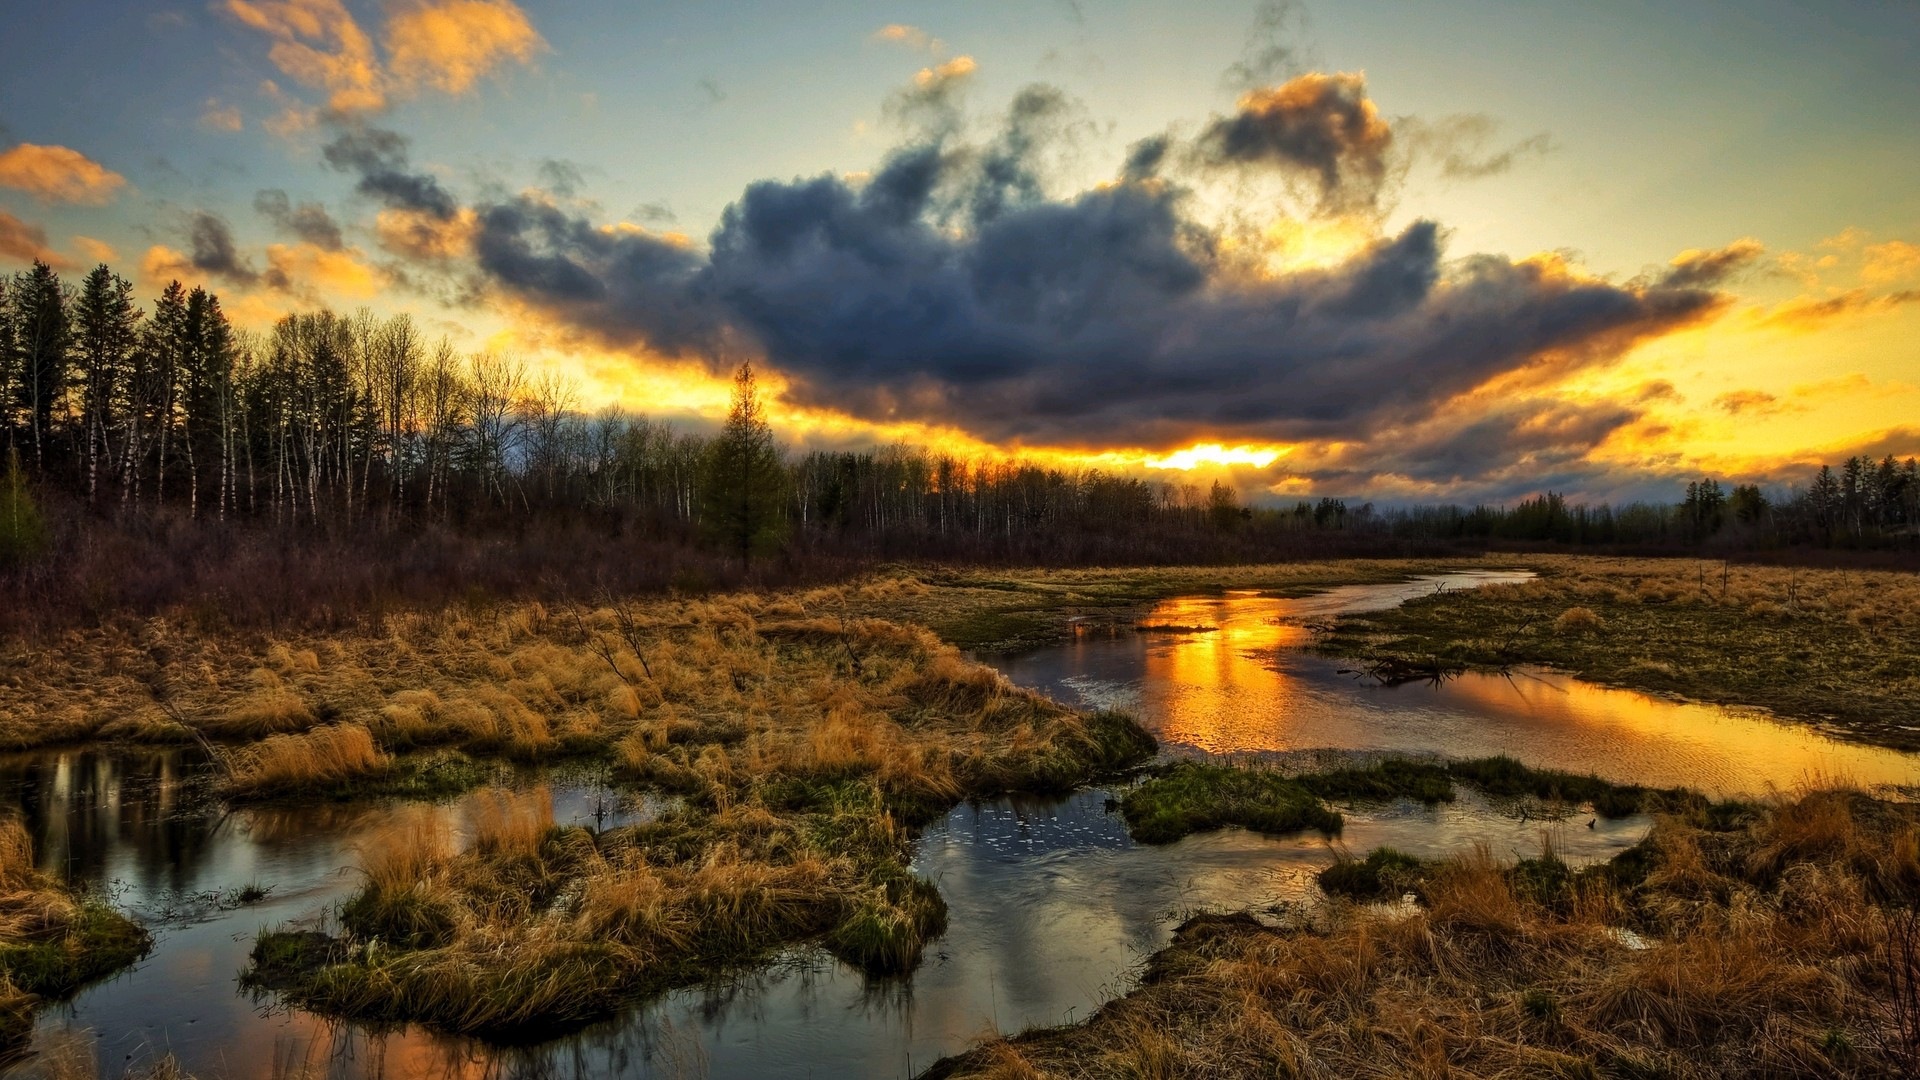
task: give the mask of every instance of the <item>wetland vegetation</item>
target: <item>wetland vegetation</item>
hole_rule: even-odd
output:
[[[1721,703],[1761,706],[1785,717],[1829,726],[1851,738],[1909,750],[1920,748],[1920,577],[1904,572],[1748,565],[1705,560],[1530,556],[1513,560],[1538,572],[1534,581],[1432,595],[1389,610],[1345,617],[1319,646],[1394,679],[1435,677],[1470,668],[1501,670],[1520,664],[1546,664],[1589,680]]]
[[[909,869],[914,835],[960,801],[1008,792],[1059,792],[1131,772],[1115,804],[1135,840],[1158,845],[1221,827],[1338,838],[1353,805],[1449,804],[1463,785],[1511,812],[1551,819],[1653,815],[1653,836],[1613,862],[1580,868],[1558,857],[1417,856],[1389,848],[1341,855],[1317,875],[1330,907],[1279,919],[1215,914],[1188,922],[1137,987],[1084,1024],[994,1040],[935,1067],[933,1075],[1304,1075],[1351,1066],[1364,1075],[1549,1071],[1559,1075],[1744,1075],[1798,1069],[1889,1076],[1911,1053],[1891,1003],[1915,983],[1897,962],[1920,892],[1913,811],[1837,789],[1733,803],[1495,758],[1380,757],[1308,768],[1261,761],[1151,760],[1153,737],[1122,713],[1078,710],[1014,686],[958,649],[1141,633],[1154,600],[1233,589],[1293,597],[1334,585],[1394,582],[1433,569],[1533,568],[1538,580],[1437,594],[1321,627],[1313,644],[1378,667],[1500,667],[1543,661],[1608,681],[1718,700],[1765,699],[1740,665],[1783,649],[1835,673],[1871,646],[1900,657],[1915,595],[1897,575],[1729,568],[1722,583],[1692,563],[1528,557],[1122,571],[893,569],[843,586],[639,600],[467,603],[428,612],[392,612],[358,631],[209,632],[163,619],[71,630],[53,647],[10,643],[0,733],[14,747],[82,741],[199,747],[214,757],[216,798],[271,807],[399,799],[358,859],[356,888],[321,920],[264,926],[252,945],[245,985],[299,1008],[380,1027],[407,1023],[509,1043],[545,1038],[599,1021],[645,996],[758,964],[804,942],[878,978],[912,972],[949,920],[939,887]],[[36,1006],[141,955],[146,935],[98,896],[67,894],[19,848],[4,878],[15,911],[1,931],[11,1029],[22,1038]],[[515,771],[564,764],[657,799],[658,813],[601,829],[557,822],[545,789]],[[1881,742],[1908,717],[1889,689],[1814,678],[1800,693],[1846,704],[1822,715]],[[462,829],[410,802],[473,790]],[[1649,659],[1705,653],[1717,633],[1720,659],[1698,671]],[[1774,637],[1732,635],[1729,620],[1759,620]],[[1783,579],[1792,605],[1764,606]]]
[[[1149,960],[1140,986],[1080,1024],[998,1039],[932,1068],[927,1077],[1524,1076],[1572,1077],[1903,1076],[1920,1066],[1912,1018],[1917,984],[1914,901],[1920,884],[1920,820],[1913,808],[1832,789],[1803,793],[1732,813],[1705,808],[1662,815],[1646,841],[1609,862],[1576,871],[1551,852],[1505,864],[1483,849],[1428,863],[1384,848],[1322,874],[1328,892],[1345,897],[1320,923],[1276,925],[1247,914],[1202,914],[1182,925],[1173,944]],[[1380,906],[1405,892],[1411,903]]]

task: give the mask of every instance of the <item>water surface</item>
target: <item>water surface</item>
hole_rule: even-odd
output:
[[[1342,662],[1301,649],[1313,638],[1312,625],[1344,612],[1375,610],[1438,589],[1525,578],[1528,574],[1467,573],[1424,578],[1402,586],[1352,586],[1301,599],[1279,599],[1252,592],[1164,601],[1142,621],[1153,625],[1214,628],[1208,633],[1085,634],[1066,644],[994,661],[1011,679],[1072,704],[1128,708],[1173,751],[1237,755],[1320,749],[1433,753],[1459,757],[1511,754],[1531,765],[1594,773],[1616,781],[1695,788],[1717,796],[1756,795],[1819,781],[1845,780],[1864,785],[1910,785],[1920,780],[1920,756],[1840,740],[1805,724],[1779,721],[1763,710],[1706,705],[1596,685],[1542,670],[1519,670],[1509,676],[1471,672],[1443,682],[1384,686],[1345,670]]]
[[[177,755],[72,751],[0,761],[0,785],[25,808],[46,867],[107,889],[155,932],[159,944],[147,961],[43,1014],[36,1035],[37,1057],[14,1070],[21,1076],[118,1076],[122,1068],[168,1053],[201,1078],[327,1077],[905,1077],[987,1033],[1073,1021],[1130,987],[1140,965],[1192,911],[1251,908],[1277,913],[1305,913],[1317,897],[1314,874],[1333,859],[1333,844],[1317,834],[1275,839],[1231,829],[1154,849],[1134,844],[1101,788],[1051,800],[1004,799],[959,807],[920,838],[912,867],[940,885],[951,924],[910,979],[873,981],[818,949],[796,949],[763,970],[673,994],[580,1034],[536,1047],[503,1049],[414,1029],[377,1033],[276,1006],[236,985],[256,932],[283,923],[317,923],[357,886],[357,856],[399,808],[362,805],[224,811],[206,794],[206,773]],[[1547,841],[1577,862],[1609,857],[1644,834],[1645,820],[1522,822],[1466,794],[1459,803],[1430,809],[1409,803],[1353,809],[1340,843],[1362,852],[1385,842],[1427,856],[1485,843],[1504,856],[1536,854]],[[541,781],[561,823],[610,826],[649,813],[576,776]],[[262,904],[233,908],[237,890],[253,882],[273,886]],[[465,832],[465,799],[434,807],[457,835]]]

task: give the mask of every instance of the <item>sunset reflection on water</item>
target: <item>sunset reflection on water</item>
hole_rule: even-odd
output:
[[[1141,621],[1159,629],[1111,636],[1087,634],[1067,645],[998,661],[1013,680],[1078,704],[1132,708],[1172,751],[1233,755],[1324,749],[1435,753],[1462,758],[1506,753],[1533,765],[1596,773],[1614,780],[1696,788],[1715,795],[1758,794],[1818,782],[1844,781],[1867,786],[1920,783],[1920,756],[1842,741],[1806,724],[1781,722],[1762,711],[1700,704],[1596,685],[1537,669],[1506,674],[1471,673],[1437,684],[1378,685],[1309,650],[1315,623],[1346,611],[1374,609],[1437,586],[1464,587],[1482,580],[1462,577],[1451,582],[1350,587],[1299,600],[1246,592],[1165,600]]]

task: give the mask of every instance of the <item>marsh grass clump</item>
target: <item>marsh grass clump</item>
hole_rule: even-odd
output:
[[[1125,794],[1120,807],[1133,837],[1145,843],[1169,843],[1190,834],[1233,825],[1275,835],[1314,829],[1330,835],[1340,831],[1343,821],[1339,813],[1328,808],[1314,792],[1298,780],[1264,768],[1182,761],[1167,766]]]
[[[260,938],[253,981],[310,1010],[379,1023],[411,1022],[498,1039],[524,1039],[568,1029],[609,1014],[634,996],[697,982],[808,941],[877,976],[909,972],[946,924],[938,891],[906,870],[913,831],[970,795],[1071,788],[1151,755],[1153,739],[1120,713],[1080,714],[1013,685],[920,629],[869,618],[807,618],[805,597],[775,600],[745,596],[685,600],[656,611],[509,619],[493,631],[492,652],[471,661],[481,687],[410,688],[389,695],[369,730],[376,756],[403,745],[440,747],[434,755],[578,753],[603,762],[617,782],[680,794],[675,810],[644,824],[598,831],[556,827],[543,790],[480,789],[465,798],[463,845],[421,834],[385,837],[363,857],[364,885],[344,904],[326,949],[272,932]],[[436,635],[433,646],[459,653],[490,632],[466,619],[454,642]],[[359,789],[379,790],[418,756],[387,760]]]
[[[1322,890],[1331,896],[1341,896],[1362,900],[1392,900],[1410,892],[1418,881],[1423,865],[1420,859],[1392,848],[1383,846],[1368,853],[1363,859],[1341,858],[1320,872],[1317,879]]]
[[[1340,832],[1343,818],[1327,802],[1375,802],[1408,799],[1431,805],[1455,799],[1455,782],[1465,782],[1496,798],[1533,798],[1554,806],[1590,806],[1602,817],[1625,817],[1652,807],[1707,813],[1708,801],[1682,791],[1651,791],[1635,785],[1620,785],[1592,776],[1532,768],[1505,756],[1449,762],[1387,757],[1367,764],[1294,775],[1257,763],[1231,765],[1184,761],[1160,767],[1121,799],[1121,808],[1134,839],[1147,843],[1168,843],[1193,833],[1232,825],[1277,835],[1315,829],[1330,835]]]
[[[1591,775],[1530,767],[1509,756],[1498,756],[1450,762],[1445,768],[1453,778],[1470,783],[1488,795],[1507,798],[1530,797],[1546,802],[1575,806],[1590,805],[1599,816],[1611,818],[1627,817],[1639,812],[1652,801],[1669,800],[1676,806],[1701,801],[1681,791],[1652,791],[1639,785],[1619,784]]]
[[[1336,894],[1375,900],[1404,881],[1419,900],[1411,909],[1338,904],[1324,930],[1274,929],[1244,915],[1203,915],[1181,926],[1172,945],[1149,960],[1140,987],[1079,1024],[993,1040],[928,1070],[927,1077],[1084,1076],[1525,1076],[1596,1077],[1907,1076],[1914,1068],[1888,993],[1898,982],[1886,946],[1898,921],[1920,898],[1920,811],[1846,792],[1813,791],[1713,818],[1693,810],[1661,815],[1647,841],[1609,863],[1576,870],[1550,853],[1506,864],[1482,849],[1430,863],[1380,851],[1327,872]]]
[[[17,816],[0,818],[0,1059],[15,1050],[31,1032],[33,1012],[45,1001],[65,997],[84,985],[140,959],[152,945],[148,933],[116,911],[99,895],[71,892],[34,866],[31,837]]]
[[[1605,621],[1588,606],[1576,606],[1567,609],[1554,619],[1555,632],[1565,635],[1575,635],[1592,633],[1604,628]]]
[[[947,907],[934,884],[905,873],[884,874],[868,895],[856,902],[848,915],[826,937],[826,946],[837,956],[856,967],[877,975],[898,975],[910,972],[918,963],[926,944],[946,930]]]
[[[1451,776],[1446,764],[1405,758],[1387,758],[1365,765],[1323,771],[1299,777],[1300,783],[1321,798],[1333,800],[1389,800],[1405,798],[1428,804],[1453,801],[1455,797]]]
[[[227,789],[230,796],[256,798],[323,791],[382,774],[392,760],[377,747],[370,732],[363,725],[338,723],[300,734],[272,735],[231,755]]]

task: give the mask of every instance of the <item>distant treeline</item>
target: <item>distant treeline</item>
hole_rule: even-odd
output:
[[[184,596],[223,595],[226,608],[293,617],[317,595],[344,607],[474,587],[508,591],[536,577],[637,588],[829,575],[880,557],[1063,563],[1227,561],[1339,554],[1430,554],[1499,541],[1645,549],[1912,546],[1920,513],[1915,462],[1850,460],[1785,493],[1699,480],[1677,504],[1572,505],[1552,493],[1509,507],[1379,509],[1328,498],[1281,507],[1247,506],[1234,490],[1008,462],[975,462],[905,446],[853,452],[782,453],[772,441],[747,376],[726,427],[705,436],[618,411],[582,413],[567,383],[489,353],[460,355],[444,341],[429,342],[407,316],[289,314],[264,336],[234,331],[214,294],[173,284],[144,312],[127,281],[102,265],[73,286],[41,263],[0,287],[0,512],[0,570],[45,606],[151,609]]]

